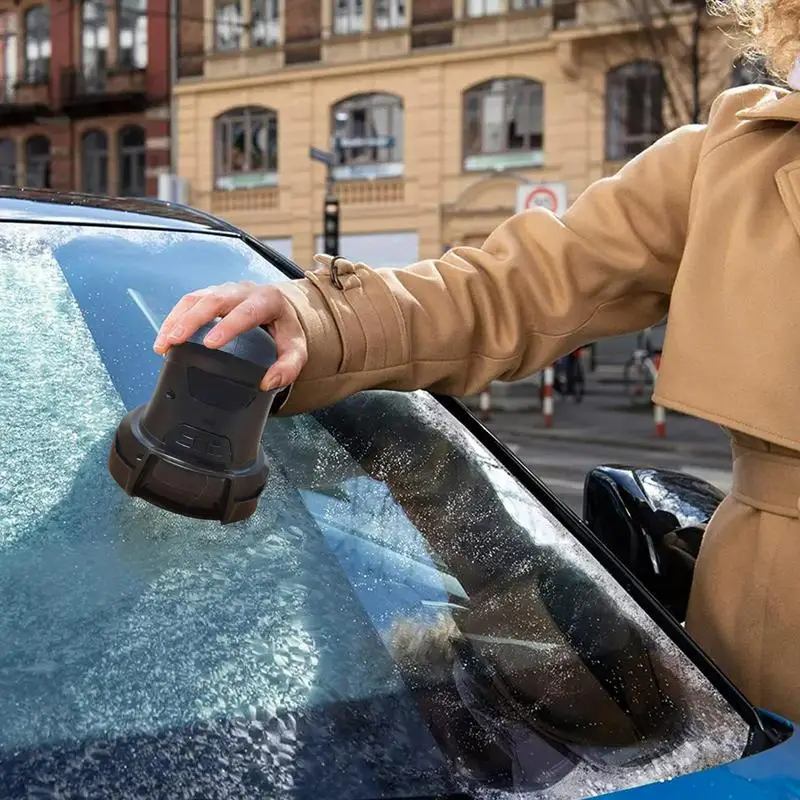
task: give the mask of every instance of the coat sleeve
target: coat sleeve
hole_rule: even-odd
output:
[[[686,238],[692,185],[707,126],[691,125],[673,131],[623,167],[615,176],[598,181],[585,190],[560,219],[545,209],[519,213],[500,225],[480,248],[456,247],[439,259],[425,260],[403,269],[375,269],[339,258],[333,275],[330,257],[322,256],[323,267],[282,287],[298,312],[309,342],[309,361],[282,408],[282,415],[311,410],[365,389],[428,390],[460,397],[478,392],[494,380],[515,380],[534,373],[577,347],[603,337],[637,331],[664,318]]]

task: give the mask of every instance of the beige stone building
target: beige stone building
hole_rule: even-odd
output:
[[[630,0],[558,0],[555,7],[547,0],[215,0],[206,0],[195,38],[182,44],[181,73],[175,95],[178,174],[187,181],[189,203],[227,219],[306,265],[321,246],[325,167],[309,158],[309,147],[330,150],[335,133],[339,163],[334,170],[341,207],[341,253],[377,266],[399,265],[438,254],[454,243],[479,244],[496,225],[516,210],[519,185],[553,183],[572,200],[590,182],[610,172],[688,114],[693,96],[689,52],[692,48],[693,6],[661,0],[642,0],[649,13],[632,17]],[[732,72],[733,55],[717,21],[702,16],[696,51],[697,97],[704,112],[712,95],[744,75]]]

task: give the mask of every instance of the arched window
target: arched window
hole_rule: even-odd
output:
[[[543,85],[538,81],[522,78],[510,77],[496,79],[471,87],[464,94],[464,169],[470,171],[514,167],[537,166],[543,164]]]
[[[26,83],[42,83],[47,81],[49,77],[50,59],[51,52],[49,7],[42,5],[32,6],[26,13],[24,19],[25,31],[24,74]]]
[[[735,87],[752,84],[773,84],[774,82],[767,70],[763,59],[753,60],[738,58],[733,64],[731,72],[731,87]]]
[[[121,67],[127,69],[145,69],[148,62],[148,31],[147,0],[117,0],[118,44],[117,64]]]
[[[108,13],[106,3],[102,0],[83,0],[82,7],[82,25],[81,41],[82,71],[82,91],[101,91],[105,86],[109,39]]]
[[[28,139],[25,146],[26,185],[35,188],[51,188],[51,150],[49,138],[36,134]]]
[[[403,173],[404,108],[400,97],[384,93],[353,95],[335,104],[331,109],[333,130],[338,159],[335,174],[338,179],[354,179],[398,176]]]
[[[0,185],[12,186],[16,185],[16,145],[14,141],[10,139],[0,139]]]
[[[144,129],[140,126],[132,125],[121,129],[117,135],[118,168],[119,176],[119,195],[130,197],[146,197],[146,137]]]
[[[642,61],[625,64],[608,72],[606,80],[606,159],[612,161],[623,160],[635,156],[650,145],[664,133],[662,110],[664,91],[664,82],[661,67],[657,62]]]
[[[215,186],[220,189],[233,189],[275,185],[277,181],[278,159],[278,123],[276,111],[261,107],[246,107],[229,110],[215,120]]]
[[[108,194],[108,138],[105,132],[98,130],[90,130],[83,134],[81,145],[82,173],[82,191],[93,194]]]

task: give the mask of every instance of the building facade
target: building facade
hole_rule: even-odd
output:
[[[327,150],[336,134],[339,158],[334,173],[341,210],[341,254],[379,266],[401,265],[438,254],[455,243],[479,245],[494,227],[515,211],[519,185],[551,181],[565,185],[570,200],[592,181],[612,171],[681,120],[681,101],[688,95],[710,95],[744,77],[732,78],[733,57],[717,20],[703,19],[703,56],[709,61],[692,88],[680,74],[684,60],[670,42],[693,30],[694,5],[671,3],[668,22],[627,18],[628,0],[554,0],[424,0],[206,0],[194,13],[203,22],[181,48],[181,74],[175,90],[178,173],[188,184],[190,204],[222,216],[307,266],[321,248],[325,166],[309,158],[309,146]],[[663,58],[664,42],[677,68]]]
[[[0,184],[83,191],[124,196],[157,196],[157,175],[170,168],[170,71],[169,67],[170,11],[167,0],[0,0]]]

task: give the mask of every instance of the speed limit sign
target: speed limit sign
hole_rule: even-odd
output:
[[[518,187],[517,202],[517,212],[538,208],[544,208],[558,215],[563,214],[567,206],[567,189],[565,183],[550,182],[552,183],[524,184]]]

